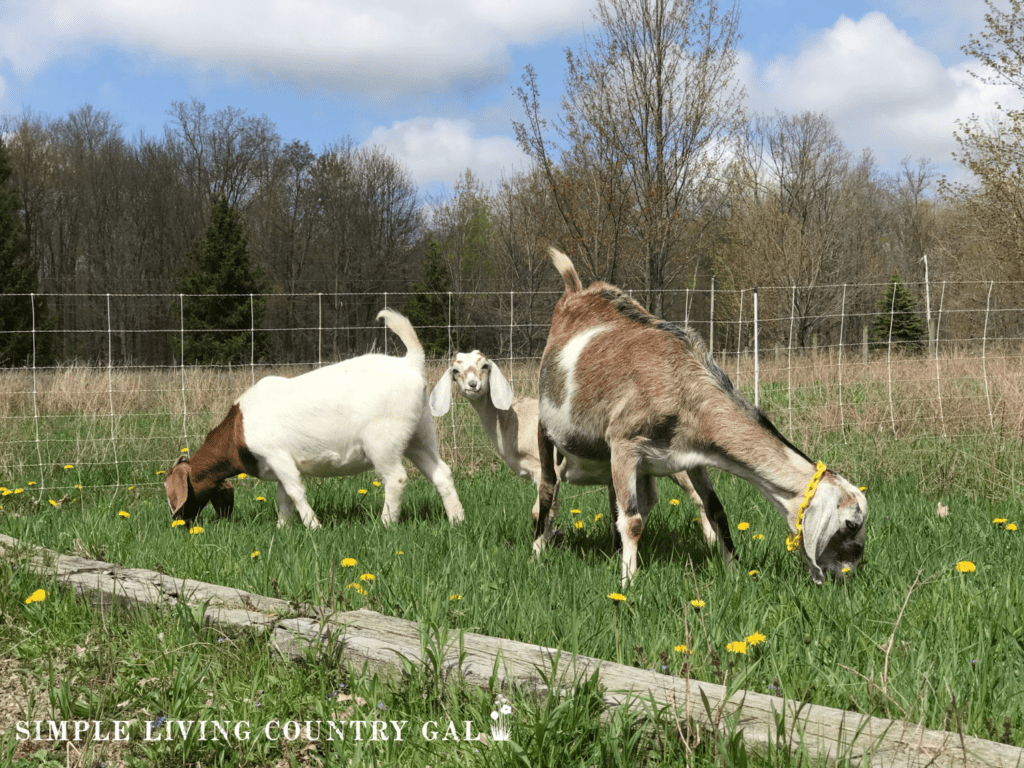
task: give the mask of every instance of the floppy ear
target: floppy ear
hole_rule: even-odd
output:
[[[489,375],[489,386],[492,403],[498,410],[508,410],[511,406],[513,397],[513,393],[509,384],[496,364],[492,361],[490,362]]]
[[[452,374],[453,368],[449,367],[442,376],[432,391],[429,400],[430,409],[433,416],[438,417],[445,415],[450,410],[452,395]]]
[[[228,480],[223,480],[214,491],[211,497],[211,502],[219,518],[231,517],[233,512],[234,500],[234,490],[231,484]]]
[[[811,576],[816,584],[823,584],[824,574],[818,562],[821,555],[831,538],[839,529],[841,522],[838,512],[839,489],[833,485],[821,482],[804,516],[802,540],[803,551],[809,565]]]
[[[183,456],[178,459],[173,467],[167,474],[164,483],[169,505],[174,519],[184,518],[190,520],[196,516],[198,509],[189,516],[189,508],[195,506],[194,492],[189,479],[190,471],[190,462]]]

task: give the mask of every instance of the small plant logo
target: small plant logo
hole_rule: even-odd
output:
[[[496,711],[492,711],[490,716],[493,722],[491,729],[491,736],[494,741],[506,741],[510,740],[510,726],[506,718],[511,714],[512,709],[503,695],[499,695],[494,703]]]

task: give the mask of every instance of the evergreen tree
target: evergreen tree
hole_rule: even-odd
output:
[[[923,348],[926,337],[926,330],[924,322],[919,315],[916,301],[901,279],[898,272],[893,271],[886,293],[877,303],[878,314],[875,318],[870,330],[871,343],[876,347],[886,346],[890,339],[890,329],[892,342],[906,349],[919,350]]]
[[[268,333],[260,329],[266,308],[267,281],[261,268],[252,261],[238,212],[230,206],[223,195],[214,202],[208,227],[189,252],[187,262],[175,275],[175,289],[184,294],[184,361],[189,364],[245,364],[250,361],[254,345],[256,361],[265,358],[269,349]]]
[[[417,333],[427,355],[433,357],[442,357],[448,354],[448,342],[449,294],[452,284],[441,244],[434,239],[427,246],[423,269],[423,279],[412,286],[413,295],[404,304],[402,310],[416,329]],[[458,339],[453,335],[452,342],[458,350]]]
[[[37,266],[31,255],[29,240],[19,214],[21,209],[17,192],[7,183],[12,173],[9,165],[5,146],[0,139],[0,366],[47,365],[52,363],[53,333],[37,333],[33,349],[33,301],[30,295],[38,291]],[[55,322],[46,315],[44,297],[36,295],[34,303],[35,331],[54,329]]]

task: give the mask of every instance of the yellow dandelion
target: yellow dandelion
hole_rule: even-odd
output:
[[[359,594],[366,594],[365,590],[362,585],[357,582],[354,582],[347,585],[346,589],[353,589]]]
[[[134,490],[135,486],[133,485],[131,487],[130,485],[128,489],[129,491]]]
[[[753,534],[752,537],[753,540],[759,540],[759,541],[764,539],[764,534]]]
[[[690,601],[691,606],[698,610],[699,610],[705,606],[705,601],[699,599],[695,599]]]
[[[83,489],[82,488],[82,485],[78,484],[77,483],[74,487],[79,490]]]
[[[1004,524],[1007,522],[1007,518],[994,518],[992,521],[993,524],[998,524],[996,525]]]
[[[182,453],[186,453],[190,450],[186,447],[182,448],[181,448],[180,452]]]
[[[155,472],[157,476],[163,475],[166,475],[166,471],[160,470]]]
[[[858,489],[862,492],[866,492],[867,488],[866,486],[862,486]]]
[[[458,593],[451,593],[449,599],[451,601],[462,600],[462,595]]]
[[[49,504],[54,507],[57,507],[58,505],[56,501],[52,499],[49,499]]]
[[[130,513],[124,510],[122,510],[118,512],[118,516],[122,517],[123,518],[130,518]]]
[[[1005,530],[1008,531],[1016,531],[1017,527],[1015,523],[1010,523],[1006,525]]]
[[[841,571],[843,574],[850,572],[850,567],[843,567]]]
[[[759,632],[755,632],[755,633],[747,637],[746,638],[746,642],[751,648],[765,641],[766,640],[766,636]]]
[[[970,561],[959,561],[956,565],[956,570],[962,573],[971,573],[976,571],[976,567],[974,563]]]
[[[756,576],[760,573],[757,569],[753,569],[748,572],[749,577],[750,576]]]
[[[342,567],[353,567],[357,564],[357,560],[353,558],[347,558],[349,557],[343,559],[340,563]]]
[[[576,515],[582,514],[582,510],[578,509],[571,509],[570,512],[571,514]]]
[[[627,599],[623,594],[614,592],[607,595],[608,598],[616,602],[624,601]]]
[[[737,529],[740,531],[745,531],[749,529],[751,525],[747,522],[741,522],[737,525]]]
[[[255,551],[250,554],[251,559],[255,559],[255,558],[259,557],[260,553],[259,551]]]
[[[71,464],[65,464],[64,467],[65,470],[73,469],[75,465]]]
[[[360,581],[372,581],[376,578],[372,573],[365,573],[360,576]]]
[[[195,535],[204,533],[203,527],[197,525],[189,529],[189,534]]]
[[[374,480],[372,484],[373,484],[374,487],[378,487],[378,489],[381,485],[380,481]]]
[[[17,488],[12,492],[15,494],[19,494],[24,492],[24,488]],[[30,485],[32,484],[31,482]]]
[[[679,653],[686,653],[688,650],[687,645],[683,644],[675,646],[673,650]]]
[[[263,496],[257,496],[255,500],[258,502],[266,502],[266,498]]]
[[[40,602],[45,601],[47,595],[45,589],[36,589],[29,597],[24,600],[25,604],[30,604],[36,602]]]
[[[400,550],[398,550],[394,553],[397,555],[404,555],[404,551]]]
[[[248,477],[247,473],[243,472],[237,475],[237,479],[245,479]]]
[[[746,655],[747,651],[747,643],[742,641],[734,641],[727,644],[727,651],[736,654],[741,654]]]
[[[368,493],[367,489],[360,488],[357,492],[360,495],[364,495]]]
[[[9,489],[4,489],[0,495],[5,496],[11,495],[15,492],[14,491]]]
[[[183,526],[185,525],[185,521],[178,519],[180,520],[176,520],[172,521],[171,526],[173,528]]]
[[[583,521],[579,520],[574,523],[574,527],[577,529],[583,529],[585,525]]]
[[[594,522],[598,521],[604,517],[603,513],[597,513],[594,517]]]
[[[36,481],[29,481],[28,485],[31,486],[37,485]]]
[[[669,504],[673,506],[678,506],[680,503],[679,499],[675,498],[671,498],[673,499],[670,499]]]

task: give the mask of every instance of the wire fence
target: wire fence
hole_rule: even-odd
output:
[[[46,295],[51,305],[76,306],[72,317],[26,330],[36,351],[47,336],[83,353],[73,362],[0,369],[0,489],[5,493],[20,488],[57,504],[74,499],[83,486],[110,492],[153,490],[178,454],[196,449],[242,391],[264,375],[294,375],[371,350],[401,355],[401,345],[372,318],[381,307],[402,308],[411,294],[290,294],[248,298],[254,308],[260,298],[288,311],[270,312],[261,328],[253,311],[249,328],[187,328],[184,307],[189,297],[178,294],[107,294]],[[878,337],[887,320],[874,298],[885,286],[797,286],[743,290],[689,290],[666,292],[663,316],[696,327],[710,344],[716,361],[748,398],[766,410],[777,426],[799,446],[823,437],[845,442],[857,435],[946,438],[976,434],[1024,437],[1024,283],[962,282],[929,286],[934,303],[918,313],[927,332],[918,340]],[[508,292],[434,295],[444,321],[417,327],[439,353],[428,364],[429,387],[441,376],[452,353],[478,348],[499,364],[518,395],[536,396],[538,365],[553,307],[561,292]],[[471,407],[458,397],[449,415],[436,423],[444,459],[469,470],[498,464]],[[229,333],[248,338],[246,359],[214,365],[189,365],[185,355],[185,336]],[[273,360],[258,357],[256,338],[268,333]]]

